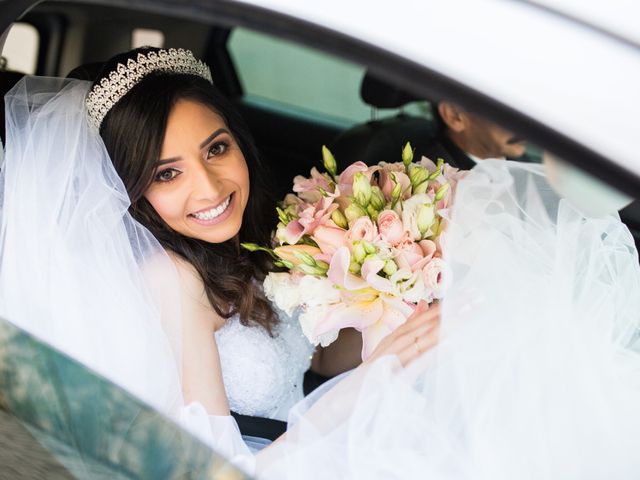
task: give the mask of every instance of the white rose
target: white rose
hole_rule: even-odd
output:
[[[396,291],[396,295],[405,301],[411,303],[417,303],[421,300],[430,300],[425,287],[422,276],[421,271],[412,272],[406,269],[401,269],[391,276],[390,281],[394,284]]]
[[[340,294],[339,290],[335,288],[333,283],[326,277],[318,277],[306,275],[300,279],[298,287],[298,292],[300,303],[309,306],[329,305],[340,301]]]
[[[269,300],[273,302],[280,309],[287,313],[287,315],[292,316],[295,309],[302,303],[300,297],[300,287],[293,282],[290,274],[283,272],[270,272],[264,280],[263,286],[265,294]]]
[[[324,317],[330,305],[324,304],[322,305],[316,305],[306,306],[303,312],[299,316],[299,321],[304,334],[310,342],[314,345],[320,344],[323,348],[327,346],[337,339],[339,330],[334,330],[319,336],[314,335],[315,327],[318,321]]]
[[[423,281],[426,289],[431,291],[434,298],[442,298],[451,280],[451,272],[447,264],[440,258],[433,258],[428,264],[423,267],[422,274]]]
[[[402,222],[405,231],[409,232],[410,238],[415,241],[418,241],[422,239],[422,234],[418,226],[418,214],[420,211],[420,207],[431,203],[430,197],[425,193],[423,193],[414,195],[403,202],[402,209]]]
[[[327,277],[305,276],[301,278],[298,286],[300,298],[300,303],[304,305],[303,310],[299,317],[299,321],[301,325],[303,332],[310,342],[315,345],[319,344],[324,347],[336,340],[339,330],[334,330],[319,336],[314,335],[316,326],[325,316],[330,306],[341,301],[340,292]]]

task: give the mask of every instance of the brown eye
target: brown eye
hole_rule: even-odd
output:
[[[177,177],[180,173],[180,172],[175,169],[171,168],[160,171],[160,172],[157,173],[155,177],[155,181],[160,182],[168,182],[172,180]]]
[[[225,153],[228,148],[228,144],[224,141],[220,141],[213,144],[208,151],[208,158],[221,155]]]

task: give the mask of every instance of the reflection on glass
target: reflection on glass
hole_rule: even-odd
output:
[[[242,479],[246,476],[166,417],[137,400],[121,389],[6,321],[0,319],[0,423],[5,445],[14,451],[3,451],[2,470],[16,472],[15,478],[34,478],[38,471],[47,471],[47,478],[129,478],[203,478]],[[16,441],[7,446],[9,435]],[[8,465],[5,461],[11,461],[16,465]]]

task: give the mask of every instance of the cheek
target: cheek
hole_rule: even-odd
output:
[[[161,218],[169,225],[182,218],[183,211],[182,204],[172,195],[162,192],[156,191],[146,192],[145,196],[151,205]]]
[[[236,183],[239,185],[243,192],[243,206],[246,207],[249,198],[250,192],[250,183],[248,167],[245,160],[243,158],[237,169]]]

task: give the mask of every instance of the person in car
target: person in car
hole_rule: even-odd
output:
[[[7,152],[0,179],[0,314],[97,370],[186,427],[215,450],[262,478],[492,478],[602,478],[628,478],[640,468],[637,452],[640,396],[637,313],[640,309],[640,268],[630,234],[615,216],[587,218],[558,196],[547,185],[542,167],[511,162],[482,162],[457,185],[444,251],[451,265],[451,283],[442,308],[418,309],[412,318],[383,340],[368,361],[301,401],[299,386],[312,352],[295,321],[274,310],[256,285],[270,265],[243,255],[236,241],[263,242],[261,166],[240,119],[215,90],[207,67],[184,50],[141,50],[114,57],[94,84],[71,80],[26,78],[7,96]],[[229,413],[231,409],[289,420],[287,433],[254,457]],[[99,431],[85,432],[79,420],[67,432],[96,443],[114,441]],[[60,406],[60,423],[71,421]]]
[[[524,140],[481,116],[466,110],[454,103],[447,101],[440,101],[434,104],[434,113],[439,125],[438,133],[434,138],[420,153],[425,156],[432,159],[442,158],[448,163],[458,168],[467,170],[472,168],[480,161],[486,159],[518,159],[525,155],[526,146]]]
[[[269,219],[275,209],[265,182],[266,175],[250,133],[234,107],[213,85],[210,70],[188,51],[142,48],[118,55],[107,62],[87,96],[88,121],[93,132],[98,132],[113,166],[105,165],[99,168],[114,168],[124,187],[132,219],[147,229],[173,262],[178,274],[178,296],[182,317],[178,327],[181,356],[179,366],[180,385],[173,384],[175,398],[182,398],[178,417],[184,425],[218,451],[243,463],[252,456],[240,437],[232,411],[241,415],[286,421],[291,407],[303,398],[303,375],[312,363],[322,373],[340,373],[360,364],[360,337],[352,335],[333,344],[329,355],[315,350],[303,334],[299,322],[273,307],[262,291],[261,283],[272,263],[239,247],[241,242],[270,244]],[[409,326],[428,348],[435,333],[425,334],[423,324],[437,322],[437,308],[429,312],[417,312]],[[415,347],[384,343],[372,357],[406,352],[405,362],[416,356]],[[254,452],[269,442],[257,437],[246,440]],[[81,92],[85,84],[71,82],[66,89]],[[120,331],[116,328],[109,336],[127,335],[131,325]],[[168,330],[169,344],[177,343],[176,332]],[[159,263],[149,258],[146,265]],[[67,165],[72,156],[64,155]]]

